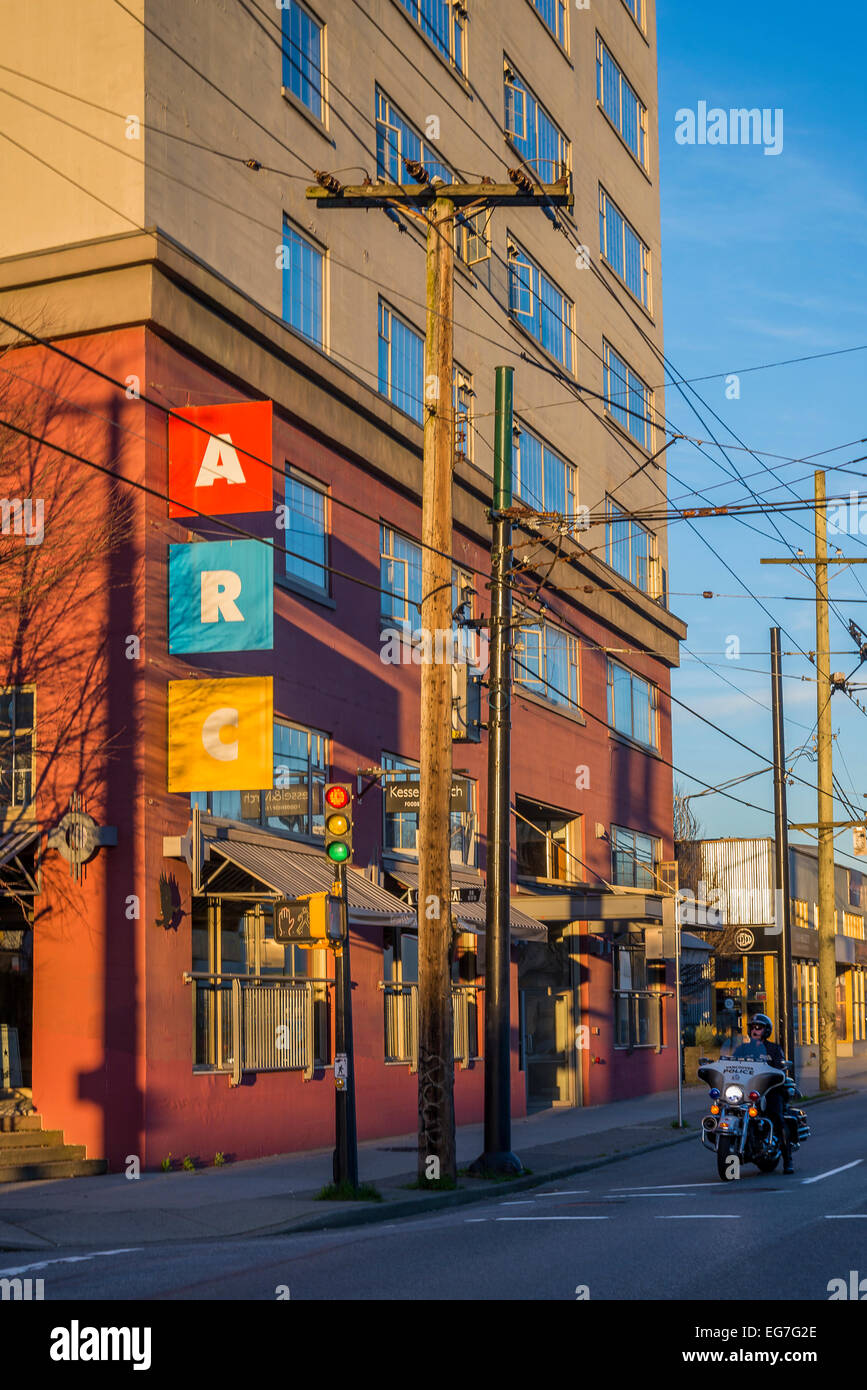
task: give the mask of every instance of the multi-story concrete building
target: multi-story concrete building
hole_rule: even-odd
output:
[[[329,1143],[332,1124],[328,958],[274,942],[273,899],[323,886],[321,784],[372,768],[411,768],[419,759],[419,667],[384,663],[386,629],[412,627],[419,597],[425,283],[422,229],[409,217],[319,208],[305,193],[320,171],[345,181],[409,180],[405,158],[442,177],[572,179],[574,211],[498,210],[458,225],[455,279],[455,595],[486,615],[495,366],[514,365],[516,500],[564,522],[528,522],[517,530],[513,730],[514,1106],[593,1103],[674,1084],[674,1017],[663,971],[645,961],[643,925],[661,920],[662,864],[673,859],[669,674],[686,628],[668,609],[666,533],[631,516],[663,502],[666,485],[654,0],[603,0],[582,10],[559,0],[299,0],[129,1],[50,0],[6,18],[0,283],[4,417],[30,433],[5,436],[4,489],[26,499],[46,479],[44,545],[4,536],[23,567],[7,597],[17,621],[3,630],[0,684],[10,694],[2,757],[6,871],[0,1005],[31,1052],[34,1099],[50,1123],[111,1160],[214,1148],[246,1155]],[[385,808],[380,778],[357,801],[353,916],[360,1134],[371,1136],[413,1128],[416,817]],[[167,684],[205,678],[273,678],[273,759],[295,789],[278,814],[234,791],[167,790]],[[181,656],[167,644],[168,546],[239,536],[274,540],[274,648]],[[168,513],[170,412],[246,402],[273,402],[271,509],[214,519]],[[483,1082],[474,1029],[481,1004],[486,739],[455,748],[469,794],[453,820],[459,1121],[479,1117]],[[239,1018],[284,976],[294,980],[301,1041],[290,1059],[242,1052]],[[75,877],[48,840],[75,794],[108,835]],[[187,831],[192,801],[201,807],[210,853],[201,894],[171,843]],[[49,651],[35,614],[22,612],[28,565],[44,571],[45,592],[61,594]],[[204,429],[226,434],[218,409]]]

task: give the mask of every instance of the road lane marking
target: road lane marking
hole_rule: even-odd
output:
[[[855,1214],[831,1215],[826,1214],[825,1219],[841,1220],[850,1219],[867,1219],[867,1213],[853,1213]]]
[[[570,1195],[588,1195],[590,1191],[588,1188],[584,1190],[559,1190],[552,1192],[547,1192],[539,1193],[538,1196],[543,1197],[554,1197]]]
[[[701,1182],[685,1183],[661,1185],[632,1185],[628,1187],[609,1189],[609,1191],[630,1193],[632,1192],[662,1190],[670,1189],[679,1191],[684,1188],[689,1188],[705,1186],[713,1187],[717,1187],[718,1183],[708,1180]]]
[[[534,1204],[534,1199],[529,1199],[525,1200],[520,1200],[504,1201],[500,1202],[500,1205],[527,1205]]]
[[[863,1162],[863,1159],[859,1158],[847,1164],[821,1174],[802,1180],[802,1185],[807,1185],[852,1168]]]
[[[556,1216],[511,1216],[494,1218],[498,1221],[574,1221],[601,1220],[607,1220],[611,1218],[606,1216],[592,1215],[583,1215],[579,1216],[575,1215],[558,1215]]]
[[[465,1218],[465,1224],[476,1224],[487,1221],[487,1218]]]
[[[714,1213],[712,1214],[682,1214],[658,1216],[654,1219],[680,1220],[701,1219],[741,1219],[740,1214],[726,1214]]]
[[[92,1252],[84,1255],[54,1258],[32,1263],[14,1268],[0,1270],[0,1276],[16,1276],[31,1270],[42,1269],[57,1263],[74,1263],[88,1261],[99,1257],[117,1255],[125,1253],[136,1253],[141,1247],[131,1247],[112,1250]]]

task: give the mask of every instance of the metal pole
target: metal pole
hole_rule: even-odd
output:
[[[335,1143],[333,1171],[335,1185],[346,1182],[354,1189],[358,1189],[358,1165],[351,985],[347,880],[345,863],[338,866],[341,907],[342,948],[335,958],[335,1059],[346,1057],[346,1078],[341,1087],[335,1072]]]
[[[836,977],[834,852],[830,656],[828,596],[827,528],[825,474],[818,470],[815,474],[815,539],[817,716],[818,866],[818,961],[820,1090],[833,1090],[837,1083],[836,1030]]]
[[[683,1127],[683,1066],[682,1035],[683,1027],[682,1022],[681,937],[680,904],[676,894],[674,901],[675,916],[676,976],[677,1064],[678,1092],[678,1128]]]
[[[484,1153],[470,1166],[472,1172],[522,1172],[521,1162],[511,1150],[510,1045],[510,923],[509,919],[510,851],[511,615],[511,585],[507,575],[511,559],[511,523],[501,515],[512,503],[513,367],[496,368],[494,476],[492,526],[487,819],[485,1009]]]
[[[786,1057],[794,1062],[794,1048],[792,996],[791,911],[784,726],[780,633],[779,626],[770,629],[774,778],[775,832],[775,925],[778,931],[777,942],[778,988],[777,1011],[779,1024],[778,1035]]]

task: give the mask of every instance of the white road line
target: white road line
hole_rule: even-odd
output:
[[[557,1197],[569,1195],[588,1195],[590,1191],[588,1188],[584,1190],[567,1190],[539,1193],[538,1197]]]
[[[802,1185],[807,1185],[852,1168],[864,1161],[860,1158],[847,1164],[824,1173],[802,1180]]]
[[[498,1221],[563,1221],[608,1220],[608,1216],[590,1215],[585,1216],[569,1215],[563,1216],[511,1216],[494,1218]]]
[[[487,1221],[487,1218],[465,1218],[465,1224],[476,1224]]]
[[[726,1214],[714,1213],[712,1214],[683,1214],[658,1216],[654,1219],[684,1220],[695,1219],[741,1219],[740,1214]]]
[[[641,1191],[664,1190],[669,1189],[679,1191],[684,1188],[689,1188],[705,1186],[716,1187],[720,1184],[716,1182],[710,1181],[705,1181],[701,1182],[685,1183],[661,1185],[634,1185],[627,1187],[610,1189],[608,1191],[630,1193]]]
[[[103,1256],[109,1256],[137,1252],[141,1247],[131,1247],[105,1251],[93,1252],[85,1255],[66,1257],[59,1257],[32,1263],[14,1268],[0,1270],[0,1276],[14,1276],[22,1274],[29,1270],[43,1269],[56,1263],[70,1263],[83,1262]]]
[[[831,1215],[826,1214],[825,1219],[837,1220],[854,1219],[867,1219],[867,1213],[853,1213],[855,1214]]]
[[[501,1201],[499,1205],[527,1205],[534,1204],[534,1199],[530,1199],[526,1200]]]

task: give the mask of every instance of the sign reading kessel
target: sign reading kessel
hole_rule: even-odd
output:
[[[168,681],[168,791],[173,792],[232,790],[251,786],[265,788],[273,785],[273,679],[269,677]]]
[[[273,649],[273,556],[271,547],[256,540],[230,540],[169,546],[169,653],[183,653]]]
[[[416,780],[388,782],[385,786],[385,809],[386,813],[399,812],[418,815],[420,810],[420,782]],[[453,781],[451,788],[451,811],[456,812],[467,812],[470,808],[468,786],[467,781]]]
[[[169,516],[189,516],[198,512],[209,516],[272,511],[274,489],[272,471],[272,403],[263,402],[197,407],[174,411],[169,415],[168,448]]]

